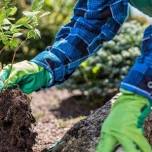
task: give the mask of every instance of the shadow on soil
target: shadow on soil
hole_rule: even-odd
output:
[[[102,101],[101,97],[98,99],[94,99],[96,100],[85,97],[87,96],[79,95],[74,95],[76,96],[72,96],[65,99],[61,101],[61,104],[60,102],[59,107],[55,108],[51,108],[50,111],[58,118],[64,118],[62,119],[71,118],[75,118],[81,116],[85,116],[89,115],[92,110],[94,110],[102,105]]]

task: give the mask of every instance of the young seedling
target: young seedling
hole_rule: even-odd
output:
[[[41,35],[39,29],[37,28],[39,24],[40,19],[46,15],[48,15],[48,12],[46,12],[42,11],[44,2],[44,0],[34,0],[32,4],[31,9],[30,11],[24,11],[22,12],[22,16],[19,18],[16,17],[17,11],[18,13],[18,7],[17,9],[15,0],[3,0],[1,1],[0,2],[0,56],[3,51],[11,49],[12,50],[14,50],[11,66],[13,65],[15,58],[17,52],[20,48],[27,40],[32,39],[37,39],[41,37]]]

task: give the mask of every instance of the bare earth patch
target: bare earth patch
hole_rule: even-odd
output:
[[[90,113],[90,108],[88,108],[86,101],[85,99],[85,104],[79,92],[74,92],[73,94],[69,93],[67,90],[62,90],[62,91],[55,88],[51,88],[53,89],[44,90],[36,93],[31,94],[32,100],[31,104],[32,108],[33,114],[35,117],[37,122],[35,127],[34,128],[34,132],[35,130],[38,134],[36,141],[37,142],[33,149],[34,152],[40,152],[44,149],[49,147],[54,144],[61,139],[66,132],[77,122],[82,119],[87,115]]]

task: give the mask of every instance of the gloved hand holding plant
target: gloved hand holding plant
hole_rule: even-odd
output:
[[[1,7],[0,14],[0,41],[2,44],[0,52],[1,53],[7,49],[13,49],[14,51],[14,55],[12,60],[12,64],[10,64],[3,68],[3,69],[0,73],[0,90],[8,88],[12,88],[18,86],[22,91],[26,93],[30,93],[43,87],[47,87],[49,83],[50,80],[51,82],[51,75],[42,67],[33,62],[28,61],[24,61],[14,64],[14,59],[16,55],[16,53],[24,42],[25,41],[32,38],[39,38],[40,36],[40,32],[37,28],[40,18],[47,14],[47,12],[43,13],[39,10],[41,10],[43,6],[44,0],[34,0],[32,4],[31,11],[24,11],[22,17],[18,19],[17,19],[13,16],[17,13],[18,9],[18,8],[11,4],[15,1],[13,1],[9,0],[0,2],[0,9]],[[22,39],[20,39],[20,36],[22,36]],[[24,41],[23,39],[24,36]]]

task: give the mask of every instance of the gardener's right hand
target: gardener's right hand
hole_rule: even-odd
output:
[[[120,144],[123,148],[125,152],[152,152],[151,146],[150,145],[146,139],[143,134],[143,125],[146,118],[150,113],[151,111],[151,101],[150,101],[146,98],[142,96],[126,90],[121,90],[121,94],[115,102],[112,107],[111,111],[109,115],[105,121],[102,127],[101,134],[101,139],[97,147],[97,148],[96,152],[113,152],[115,148]]]
[[[33,62],[27,61],[23,61],[12,65],[8,65],[5,67],[3,69],[0,73],[0,90],[8,88],[13,88],[17,86],[23,91],[23,92],[28,94],[33,92],[34,91],[38,90],[41,88],[47,87],[52,78],[48,71],[46,70],[42,67]]]

